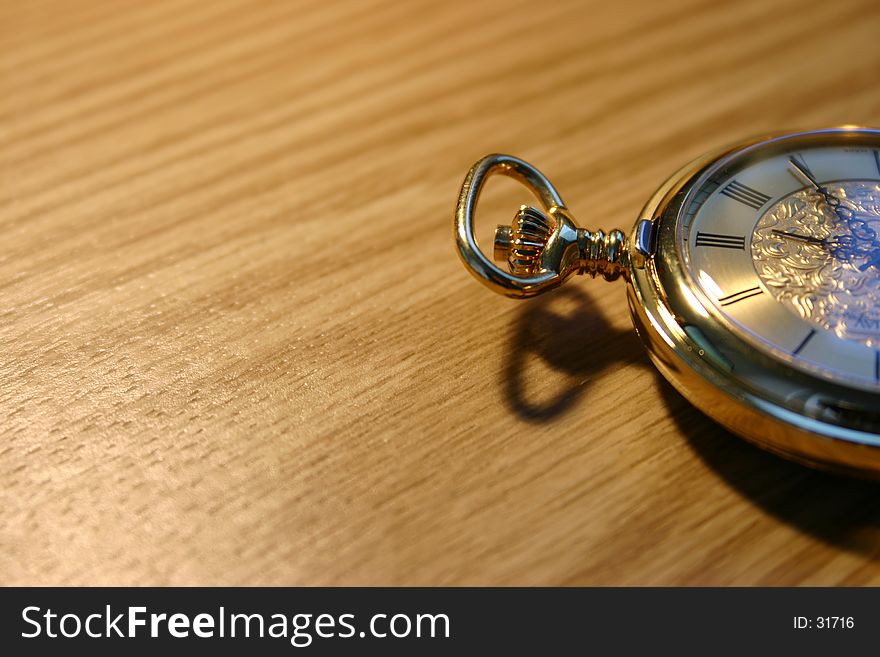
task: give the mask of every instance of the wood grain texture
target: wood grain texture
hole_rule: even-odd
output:
[[[33,1],[0,3],[0,478],[0,579],[12,584],[880,584],[880,509],[877,485],[816,473],[757,451],[696,412],[654,372],[630,326],[623,285],[580,281],[566,292],[525,303],[495,297],[469,278],[454,254],[450,224],[458,187],[471,161],[490,151],[510,152],[531,160],[552,177],[579,219],[604,228],[629,227],[651,192],[674,170],[708,149],[763,132],[845,123],[880,124],[880,4],[866,1],[472,2]],[[480,219],[484,237],[526,197],[513,184],[500,181],[487,192]]]

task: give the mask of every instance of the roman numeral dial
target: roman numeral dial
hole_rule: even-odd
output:
[[[761,294],[764,292],[760,287],[755,286],[727,296],[719,298],[718,302],[720,306],[728,306]]]
[[[880,293],[877,284],[880,268],[872,265],[880,252],[875,242],[880,236],[880,138],[879,134],[862,143],[849,136],[835,144],[806,140],[780,145],[772,144],[730,156],[705,172],[700,184],[687,192],[679,211],[681,225],[679,243],[691,285],[702,293],[695,296],[712,320],[719,320],[731,334],[730,345],[739,344],[779,359],[785,366],[880,393]],[[841,244],[856,244],[866,254],[847,258]],[[724,353],[723,339],[712,345]]]
[[[730,198],[756,210],[760,209],[769,201],[771,197],[736,180],[734,180],[723,188],[720,193]]]
[[[695,246],[699,247],[703,246],[710,247],[744,250],[745,246],[745,236],[741,236],[712,233],[706,233],[698,231],[695,240]]]
[[[811,329],[798,345],[792,352],[795,356],[796,355],[800,354],[807,345],[813,338],[816,334],[816,329]]]

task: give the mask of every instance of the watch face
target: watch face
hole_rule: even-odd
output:
[[[842,129],[782,137],[750,146],[720,160],[704,174],[685,199],[678,224],[678,245],[687,271],[710,312],[759,350],[796,368],[845,385],[880,392],[880,132]]]

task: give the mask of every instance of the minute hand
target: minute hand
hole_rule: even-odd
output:
[[[842,199],[832,194],[822,185],[818,182],[807,167],[801,163],[796,158],[792,157],[788,161],[798,174],[816,189],[823,197],[825,201],[835,212],[841,219],[845,220],[848,218],[841,215],[841,207]]]

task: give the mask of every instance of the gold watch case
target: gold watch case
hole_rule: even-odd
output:
[[[633,323],[656,367],[689,401],[728,429],[768,450],[812,466],[872,477],[880,477],[880,393],[856,388],[800,369],[756,348],[745,335],[721,315],[688,273],[679,242],[679,222],[693,195],[711,175],[732,161],[750,157],[750,153],[830,142],[875,143],[880,147],[880,130],[847,126],[834,128],[760,137],[705,155],[676,172],[649,200],[628,236],[619,231],[590,231],[577,227],[559,195],[546,178],[532,166],[511,156],[490,155],[476,163],[464,180],[455,216],[455,235],[460,257],[474,276],[496,292],[521,299],[558,286],[575,273],[625,279]],[[521,208],[511,227],[498,227],[495,243],[495,258],[508,261],[509,272],[497,267],[478,249],[473,234],[473,214],[483,183],[493,172],[512,176],[532,189],[545,208]]]

